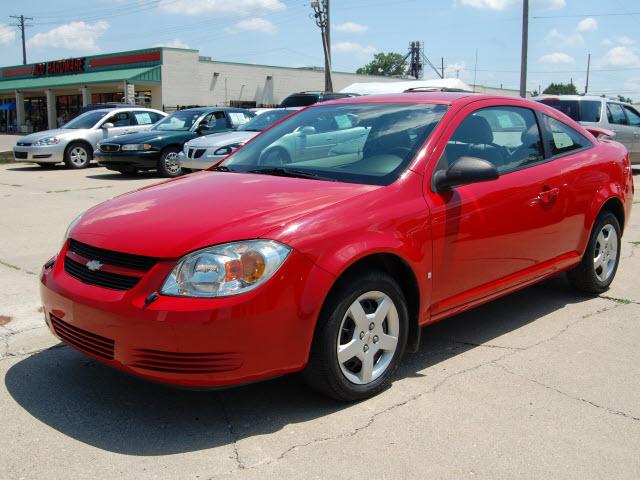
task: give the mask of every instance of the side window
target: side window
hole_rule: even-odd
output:
[[[135,121],[137,125],[150,125],[154,123],[155,113],[153,118],[151,112],[137,111],[136,111],[133,114]]]
[[[625,110],[629,125],[638,127],[639,125],[640,127],[640,114],[633,108],[628,106],[624,106],[624,110]]]
[[[214,112],[210,117],[208,116],[208,120],[209,126],[208,131],[217,131],[224,130],[228,128],[228,122],[224,112],[221,111]]]
[[[609,123],[615,124],[626,125],[627,121],[624,111],[621,105],[613,103],[607,103],[607,114]]]
[[[551,151],[553,156],[592,146],[591,142],[581,134],[567,125],[549,116],[545,116],[549,130],[551,134]]]
[[[114,127],[123,127],[132,125],[132,117],[129,112],[119,112],[114,114],[107,119],[106,122],[113,123]]]
[[[458,159],[464,156],[481,158],[494,164],[500,173],[510,172],[544,160],[541,135],[535,115],[531,110],[525,108],[504,106],[487,108],[474,112],[462,121],[447,144],[445,151],[438,168],[446,168]]]
[[[233,126],[236,127],[243,125],[253,118],[243,112],[229,112],[229,118]]]
[[[165,118],[164,116],[154,112],[150,112],[150,115],[152,119],[153,123],[155,123]]]

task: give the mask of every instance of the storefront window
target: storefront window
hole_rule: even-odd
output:
[[[25,126],[27,127],[27,131],[40,131],[48,129],[46,97],[42,96],[43,97],[28,97],[24,99],[25,115]]]
[[[63,125],[73,118],[79,113],[82,106],[82,99],[81,95],[65,95],[56,97],[56,109],[57,117],[56,122],[58,127]]]

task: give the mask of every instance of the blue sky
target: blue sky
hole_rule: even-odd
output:
[[[20,37],[8,15],[22,14],[34,17],[33,26],[27,29],[29,62],[165,45],[195,48],[212,59],[289,66],[323,65],[320,34],[311,16],[309,1],[274,0],[24,0],[3,9],[7,18],[0,18],[0,66],[22,63]],[[426,55],[437,65],[444,56],[448,77],[457,75],[469,82],[473,82],[475,53],[478,49],[477,82],[484,85],[517,88],[519,82],[521,13],[521,0],[332,0],[333,68],[340,71],[352,71],[368,62],[375,52],[406,52],[411,40],[424,42]],[[571,78],[581,91],[585,86],[587,53],[592,53],[591,93],[621,94],[639,100],[640,95],[640,3],[636,0],[612,0],[608,2],[589,0],[530,0],[531,8],[528,88],[532,90],[553,82],[568,82]],[[433,77],[433,73],[426,69],[425,78]]]

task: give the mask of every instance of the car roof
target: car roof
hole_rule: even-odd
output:
[[[130,107],[108,107],[96,109],[88,110],[83,113],[96,112],[110,112],[129,111],[133,110],[138,111],[150,111],[158,113],[165,113],[158,110],[149,108],[136,106]]]
[[[425,92],[413,91],[415,92],[391,94],[367,95],[358,96],[329,100],[312,106],[320,106],[334,104],[369,103],[430,103],[450,105],[462,101],[471,97],[478,100],[485,99],[516,98],[514,97],[503,97],[492,95],[486,95],[469,92]]]
[[[188,108],[175,111],[178,112],[183,111],[194,112],[207,113],[213,111],[229,111],[231,112],[238,111],[245,112],[251,110],[237,107],[219,107],[213,106],[215,107],[198,107]],[[171,112],[174,113],[176,112]]]
[[[582,100],[601,101],[603,97],[595,95],[560,95],[544,94],[531,98],[534,100],[552,99],[581,101]]]

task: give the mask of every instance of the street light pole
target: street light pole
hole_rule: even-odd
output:
[[[331,72],[331,55],[330,32],[329,0],[317,0],[310,3],[312,9],[313,7],[316,24],[321,30],[325,64],[324,68],[325,78],[325,91],[329,92],[333,91]]]
[[[526,98],[527,64],[528,42],[528,24],[529,4],[528,0],[523,0],[523,13],[522,36],[521,66],[520,89],[520,95],[522,98]]]

